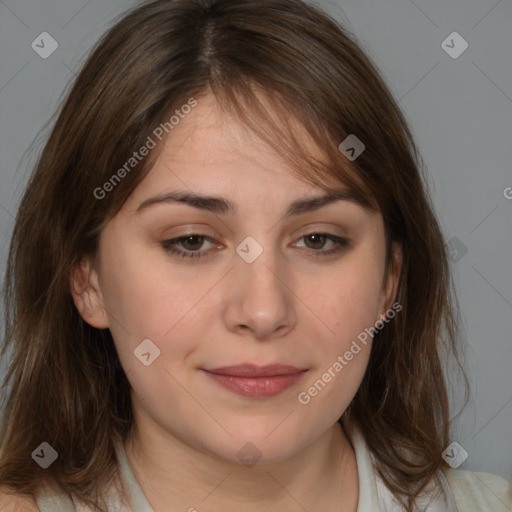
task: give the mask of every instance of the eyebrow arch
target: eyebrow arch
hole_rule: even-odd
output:
[[[183,203],[196,208],[217,214],[232,215],[236,214],[238,210],[235,204],[223,198],[211,196],[207,196],[183,191],[174,191],[146,199],[140,204],[136,211],[136,215],[153,206],[160,204],[166,204]],[[296,200],[291,203],[284,214],[285,218],[317,210],[332,203],[343,200],[352,202],[365,209],[369,209],[352,192],[346,189],[338,189],[330,192],[324,195],[301,199]]]

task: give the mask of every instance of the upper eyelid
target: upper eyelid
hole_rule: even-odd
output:
[[[341,240],[351,245],[351,240],[347,236],[334,234],[325,230],[318,230],[314,231],[311,231],[300,236],[295,239],[295,243],[303,239],[308,236],[315,234],[324,234],[328,240],[334,243],[339,243]],[[195,232],[194,233],[186,234],[176,237],[164,240],[162,244],[171,244],[174,246],[178,244],[182,241],[190,237],[195,236],[201,237],[214,246],[221,244],[216,239],[208,235]],[[205,253],[209,250],[203,250],[177,249],[183,252],[192,253]]]
[[[201,237],[206,239],[211,242],[218,242],[215,237],[198,231],[196,232],[192,232],[175,237],[165,239],[164,242],[173,242],[180,241],[187,238],[194,236]],[[327,230],[316,229],[308,232],[301,235],[296,238],[297,240],[313,234],[324,234],[331,237],[346,239],[348,240],[348,236],[341,234],[336,234]]]
[[[314,224],[324,225],[329,224],[334,224],[331,222],[316,222],[307,227],[305,232],[303,232],[304,227],[293,229],[296,239],[313,234],[317,234],[321,233],[340,238],[348,239],[351,237],[352,229],[347,226],[344,227],[340,225],[328,227],[318,227]],[[188,227],[189,231],[174,237],[165,238],[165,241],[173,241],[193,236],[200,236],[218,241],[216,235],[208,234],[209,229],[201,226],[193,228]],[[299,236],[300,232],[304,233]],[[339,233],[333,232],[337,230]]]

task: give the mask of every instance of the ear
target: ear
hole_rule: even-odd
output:
[[[398,288],[403,259],[403,253],[401,245],[395,242],[392,246],[392,255],[390,264],[384,284],[382,294],[383,292],[380,311],[381,315],[386,315],[386,313],[391,307],[395,300]]]
[[[101,329],[109,328],[108,322],[104,307],[104,301],[97,273],[92,266],[89,260],[84,259],[72,269],[70,277],[70,290],[76,307],[81,316],[87,323],[96,328]]]

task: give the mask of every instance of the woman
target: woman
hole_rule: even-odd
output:
[[[450,296],[451,285],[444,241],[420,172],[420,158],[404,118],[372,63],[347,33],[323,13],[297,0],[162,0],[145,3],[122,18],[98,43],[67,97],[21,202],[12,239],[7,272],[5,350],[12,345],[13,357],[5,383],[11,383],[1,431],[0,472],[4,508],[48,511],[105,510],[298,510],[390,511],[395,510],[507,510],[511,507],[510,484],[494,475],[450,469],[441,456],[450,443],[448,398],[443,376],[444,352],[458,358],[457,309]]]

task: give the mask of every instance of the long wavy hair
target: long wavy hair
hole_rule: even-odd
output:
[[[251,130],[287,158],[299,175],[327,190],[326,179],[340,181],[370,208],[383,214],[387,247],[387,270],[392,263],[392,244],[402,246],[403,263],[396,300],[403,306],[396,318],[376,333],[366,374],[358,391],[341,420],[357,424],[373,454],[383,481],[409,512],[417,496],[446,466],[441,456],[450,439],[449,385],[442,367],[452,357],[464,377],[467,398],[468,381],[461,360],[461,325],[444,239],[431,202],[424,165],[404,117],[376,67],[352,33],[319,9],[299,0],[161,0],[142,3],[117,20],[96,45],[63,100],[21,200],[11,240],[4,284],[5,331],[1,354],[12,351],[3,385],[5,407],[0,432],[0,486],[33,498],[42,483],[54,485],[100,510],[106,510],[103,494],[117,473],[115,442],[126,439],[133,426],[129,384],[118,357],[110,331],[92,328],[80,317],[70,294],[70,274],[83,257],[95,258],[100,233],[152,167],[162,145],[156,147],[102,197],[98,193],[112,177],[179,107],[212,92],[223,109],[237,116]],[[44,440],[58,452],[58,459],[45,470],[32,460],[31,453]],[[365,143],[365,150],[352,162],[338,148],[350,133]],[[326,158],[316,160],[296,138],[296,121],[305,129]]]

